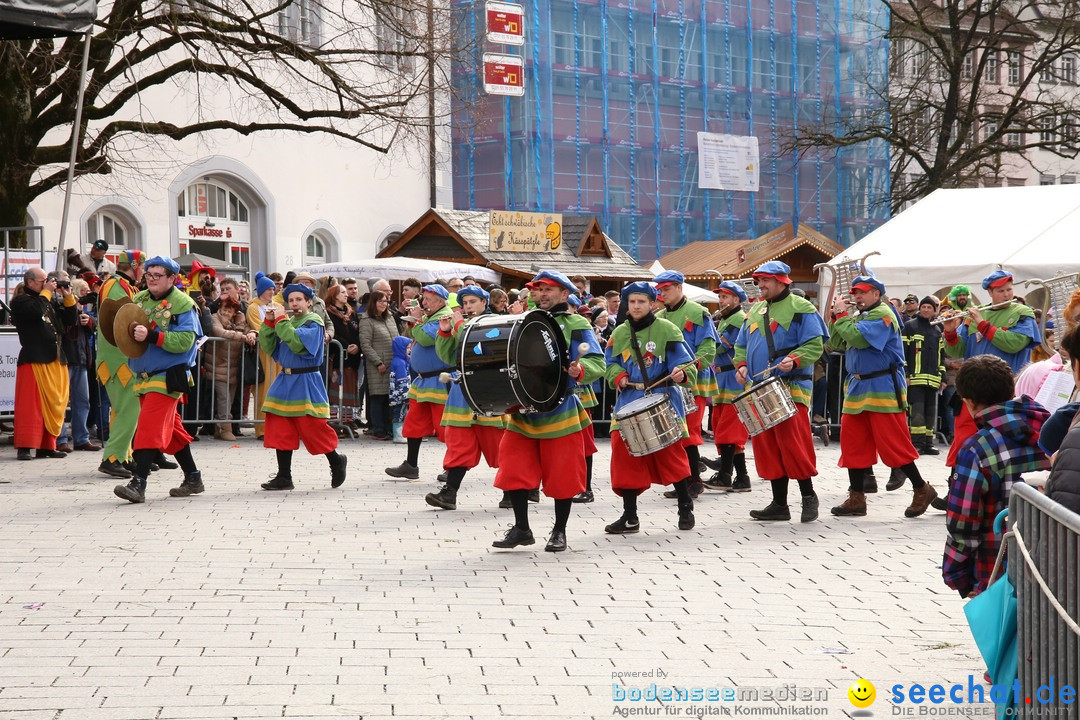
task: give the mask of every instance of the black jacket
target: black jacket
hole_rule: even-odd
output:
[[[11,301],[12,321],[17,330],[21,346],[17,364],[22,365],[28,363],[49,363],[58,359],[66,365],[68,361],[61,344],[65,336],[66,329],[77,325],[78,315],[77,304],[65,307],[59,303],[59,296],[51,302],[36,292],[27,289],[23,294]]]
[[[1080,422],[1075,422],[1067,434],[1059,449],[1051,470],[1050,476],[1045,487],[1045,493],[1051,499],[1063,505],[1075,513],[1080,514]]]
[[[939,326],[932,325],[920,316],[906,322],[902,329],[902,338],[905,352],[906,374],[910,385],[919,385],[939,388],[944,382],[945,374],[943,334]]]

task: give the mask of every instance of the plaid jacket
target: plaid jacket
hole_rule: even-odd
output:
[[[993,535],[992,526],[996,515],[1007,507],[1013,482],[1023,482],[1021,473],[1049,470],[1049,460],[1037,445],[1040,429],[1050,413],[1026,396],[985,408],[974,418],[979,431],[966,441],[957,455],[954,480],[950,488],[947,515],[948,538],[945,545],[942,572],[945,583],[965,597],[970,591],[981,592],[988,586],[1000,544],[1000,538]]]

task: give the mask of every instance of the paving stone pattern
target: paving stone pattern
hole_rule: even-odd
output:
[[[615,701],[612,697],[636,687],[815,688],[827,717],[843,717],[854,710],[845,692],[861,676],[877,685],[876,716],[888,716],[887,688],[895,683],[964,683],[983,668],[964,621],[962,602],[939,578],[944,514],[934,511],[915,521],[901,517],[911,491],[884,493],[884,469],[867,518],[833,519],[827,509],[843,499],[847,475],[836,467],[838,447],[819,448],[822,520],[813,524],[753,522],[746,513],[769,502],[768,488],[757,482],[750,494],[708,494],[696,503],[697,529],[678,532],[674,503],[651,491],[640,500],[641,534],[605,536],[603,526],[620,516],[621,505],[608,486],[609,445],[602,440],[596,460],[597,503],[575,506],[568,530],[570,551],[559,555],[542,551],[554,515],[550,499],[530,508],[537,545],[504,552],[489,547],[512,522],[512,511],[498,509],[493,470],[483,467],[466,476],[457,511],[436,511],[422,501],[441,466],[441,445],[424,441],[420,482],[393,481],[381,469],[404,459],[404,446],[362,439],[342,442],[350,461],[348,482],[332,491],[325,459],[297,453],[294,463],[295,491],[270,493],[257,488],[274,469],[274,454],[249,437],[232,444],[205,440],[192,446],[208,489],[188,500],[167,497],[181,472],[164,470],[151,476],[146,505],[128,505],[110,492],[117,481],[96,474],[97,454],[78,452],[66,459],[17,462],[10,446],[0,456],[0,720],[85,720],[322,718],[604,718],[628,707],[687,718],[725,703]],[[944,491],[941,458],[920,460],[924,475]],[[789,707],[794,703],[759,701],[753,707]]]

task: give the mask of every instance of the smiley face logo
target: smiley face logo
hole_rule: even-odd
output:
[[[864,679],[859,679],[848,688],[848,696],[851,703],[858,708],[867,708],[872,704],[876,698],[876,690],[873,684]]]

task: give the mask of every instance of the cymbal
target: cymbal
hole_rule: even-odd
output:
[[[102,302],[99,311],[98,320],[102,335],[107,342],[112,345],[116,345],[113,332],[114,326],[113,326],[116,314],[121,307],[132,302],[127,296],[119,299],[107,299]]]
[[[141,342],[135,340],[132,335],[133,326],[140,325],[149,328],[149,319],[144,309],[138,304],[132,302],[122,306],[116,313],[113,326],[113,332],[117,347],[127,358],[135,358],[140,357],[146,352],[149,343],[148,339]]]

